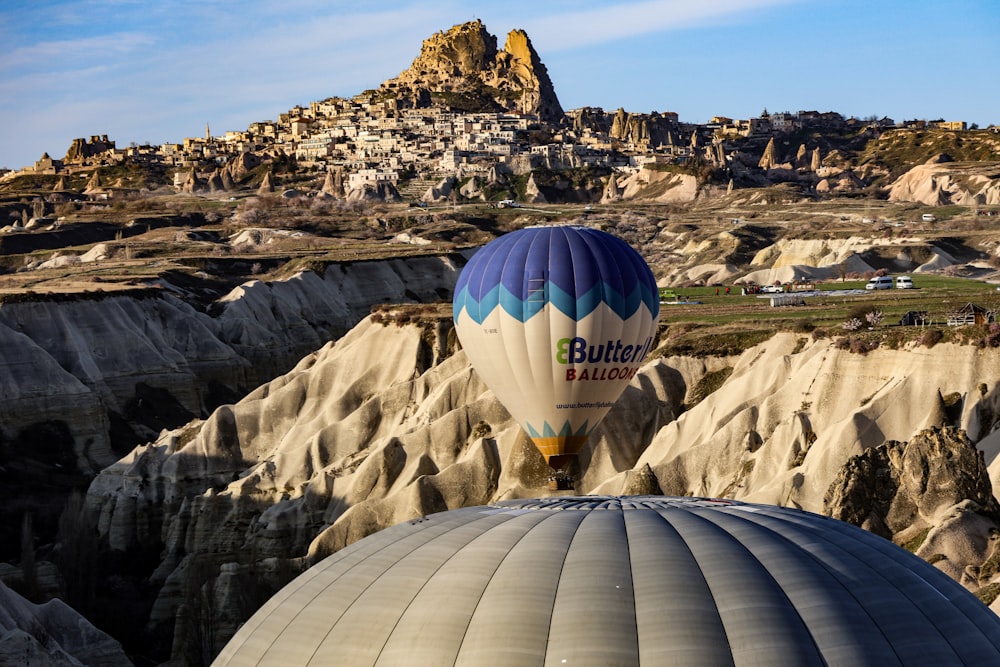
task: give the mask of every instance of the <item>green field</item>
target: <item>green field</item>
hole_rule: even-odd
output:
[[[970,279],[919,275],[914,278],[915,289],[864,291],[865,281],[828,282],[815,285],[817,293],[803,295],[804,305],[771,306],[767,295],[741,295],[739,287],[731,286],[728,296],[721,287],[716,297],[716,286],[672,290],[678,301],[698,302],[661,305],[661,340],[667,343],[662,353],[708,355],[735,354],[768,338],[778,331],[791,331],[815,337],[864,339],[870,347],[881,345],[894,347],[922,340],[928,328],[941,332],[940,340],[967,343],[975,343],[990,335],[989,326],[948,327],[947,316],[970,302],[1000,314],[1000,294],[994,285]],[[909,311],[924,311],[929,321],[928,326],[901,326],[898,321]],[[881,322],[874,326],[868,326],[865,313],[873,310],[882,312]],[[849,331],[842,325],[853,317],[857,317],[865,323],[860,329]],[[858,290],[854,294],[840,292]]]

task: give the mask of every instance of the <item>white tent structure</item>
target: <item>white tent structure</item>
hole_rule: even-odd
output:
[[[788,508],[697,498],[595,496],[516,500],[440,513],[401,524],[358,541],[317,564],[280,591],[241,628],[217,659],[215,665],[421,665],[438,667],[448,665],[643,665],[1000,665],[1000,619],[964,588],[927,563],[878,536],[833,519]]]

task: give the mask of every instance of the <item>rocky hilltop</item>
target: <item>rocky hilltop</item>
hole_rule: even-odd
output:
[[[0,176],[0,231],[23,230],[31,218],[11,219],[25,209],[4,209],[3,192],[45,191],[62,200],[79,196],[96,200],[156,192],[202,195],[217,193],[294,194],[352,202],[496,202],[513,199],[526,203],[671,203],[721,199],[735,191],[750,191],[780,185],[815,201],[870,196],[935,205],[997,206],[998,177],[993,165],[1000,145],[996,128],[967,127],[964,121],[861,119],[831,111],[763,112],[759,117],[740,119],[717,116],[707,123],[687,122],[671,111],[635,112],[587,107],[563,111],[545,66],[524,30],[511,30],[502,49],[478,19],[437,33],[424,40],[419,55],[397,76],[349,98],[329,97],[219,136],[189,137],[178,143],[120,148],[104,134],[74,140],[62,160],[45,153],[32,167]],[[940,173],[919,167],[937,155],[948,155],[964,167]]]
[[[535,115],[545,122],[558,124],[562,122],[563,112],[548,73],[524,30],[511,30],[502,50],[497,51],[497,38],[488,32],[481,21],[475,20],[437,33],[424,41],[420,53],[406,71],[380,85],[379,92],[395,99],[400,107],[428,107],[434,105],[467,112],[504,111]]]

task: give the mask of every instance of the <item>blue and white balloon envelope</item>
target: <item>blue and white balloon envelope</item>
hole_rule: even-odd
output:
[[[617,237],[588,227],[570,226],[527,227],[489,242],[472,257],[459,276],[452,305],[457,334],[472,365],[529,436],[553,469],[561,467],[574,457],[632,379],[653,345],[659,314],[658,290],[650,267],[632,247]]]

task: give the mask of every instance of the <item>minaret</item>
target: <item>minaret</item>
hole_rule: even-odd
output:
[[[211,135],[209,125],[210,124],[206,122],[205,137],[206,141],[211,141]]]

